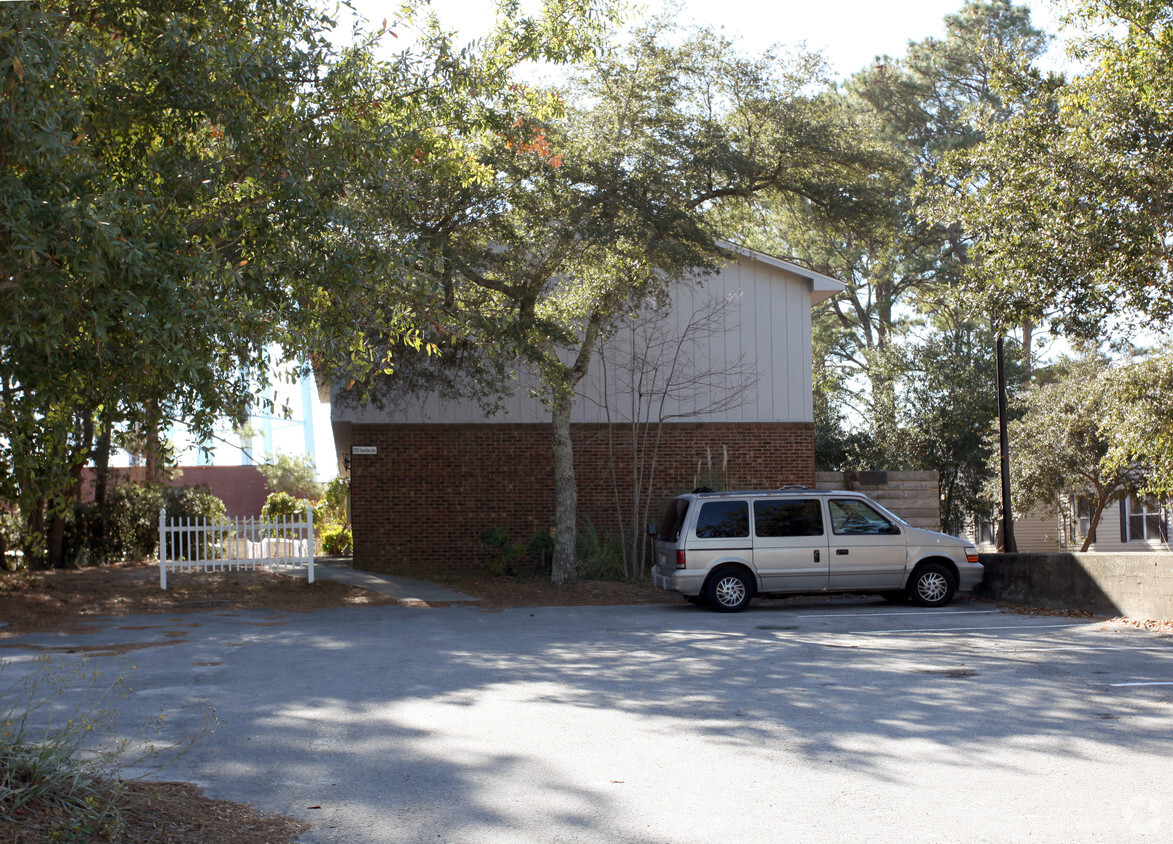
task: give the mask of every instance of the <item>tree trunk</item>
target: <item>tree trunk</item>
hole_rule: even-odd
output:
[[[577,385],[587,372],[597,343],[602,317],[596,313],[588,320],[575,362],[568,368],[560,363],[554,342],[547,338],[542,345],[545,359],[541,364],[542,378],[550,392],[552,443],[555,480],[555,543],[551,574],[554,585],[569,585],[577,582],[576,550],[577,540],[577,491],[570,419]]]
[[[1098,492],[1096,508],[1089,522],[1089,527],[1080,550],[1082,552],[1087,552],[1096,534],[1096,531],[1103,512],[1107,505],[1106,497],[1101,489]]]
[[[111,426],[107,420],[101,420],[101,431],[96,446],[94,458],[94,503],[100,507],[106,504],[109,474],[109,462],[112,445],[112,433]]]
[[[1027,388],[1030,384],[1032,372],[1032,359],[1033,321],[1030,317],[1025,317],[1023,324],[1022,345],[1023,367],[1022,385]]]
[[[61,569],[65,567],[64,552],[64,541],[65,521],[60,512],[50,504],[51,512],[47,534],[47,553],[46,562],[48,568]]]
[[[551,413],[553,454],[555,485],[555,544],[552,565],[552,582],[556,585],[569,585],[577,582],[576,555],[577,530],[576,526],[577,504],[577,492],[570,421],[573,398],[573,389],[555,388]]]
[[[70,454],[68,480],[64,489],[60,491],[64,506],[57,506],[57,499],[51,500],[48,508],[50,516],[46,539],[47,545],[47,564],[53,568],[64,568],[66,563],[64,553],[65,511],[73,506],[73,502],[80,500],[81,476],[85,465],[92,451],[94,428],[94,418],[92,413],[86,413],[78,420],[80,424],[75,430],[78,436],[77,442]]]
[[[43,497],[37,497],[26,515],[25,520],[26,529],[22,538],[22,549],[29,568],[34,569],[39,569],[43,567],[45,562],[44,550],[45,502]]]
[[[144,432],[145,452],[146,482],[151,485],[160,481],[159,456],[161,443],[160,438],[160,413],[157,403],[151,402],[147,409],[146,420],[146,428]]]

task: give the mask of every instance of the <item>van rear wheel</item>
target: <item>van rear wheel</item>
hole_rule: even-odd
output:
[[[738,612],[744,610],[749,604],[753,596],[753,584],[747,573],[734,569],[716,572],[708,581],[705,592],[710,607],[717,612]]]

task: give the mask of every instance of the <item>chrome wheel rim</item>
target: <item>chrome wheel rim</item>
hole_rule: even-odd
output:
[[[937,572],[927,572],[920,577],[917,584],[918,595],[925,601],[936,602],[944,599],[948,591],[948,582],[944,575]]]
[[[729,576],[719,580],[716,586],[716,598],[724,606],[731,607],[740,604],[746,598],[746,586],[740,578]]]

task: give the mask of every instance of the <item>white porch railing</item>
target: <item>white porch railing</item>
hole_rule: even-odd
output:
[[[314,541],[312,508],[308,503],[303,517],[280,517],[270,520],[243,518],[210,521],[205,518],[176,518],[168,521],[165,509],[161,509],[159,519],[159,559],[161,588],[167,590],[167,572],[254,570],[258,568],[308,568],[308,582],[314,582]]]

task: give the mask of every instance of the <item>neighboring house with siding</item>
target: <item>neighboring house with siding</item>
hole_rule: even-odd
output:
[[[1107,506],[1103,512],[1092,542],[1088,548],[1088,552],[1148,552],[1173,550],[1169,540],[1171,515],[1169,502],[1161,502],[1135,494]],[[1015,541],[1019,552],[1079,551],[1089,528],[1094,506],[1094,500],[1080,497],[1068,497],[1063,500],[1057,514],[1038,512],[1016,519],[1014,523]],[[969,536],[983,553],[996,551],[997,545],[997,523],[989,520],[975,522],[976,526]]]
[[[519,373],[519,386],[496,413],[486,416],[475,401],[448,401],[432,393],[385,408],[352,403],[335,387],[331,399],[334,436],[340,466],[349,463],[355,567],[409,573],[481,569],[488,555],[479,538],[487,527],[504,527],[516,543],[552,529],[554,515],[554,485],[549,412],[531,393],[525,373]],[[764,488],[815,484],[812,390],[811,307],[844,289],[841,282],[769,255],[723,243],[732,256],[717,274],[673,287],[671,307],[662,325],[669,342],[694,331],[697,343],[687,357],[710,374],[666,396],[653,417],[662,420],[652,501],[660,502],[718,471],[726,488]],[[619,377],[613,361],[624,359],[625,332],[607,338],[579,387],[572,417],[580,513],[602,532],[615,526],[620,508],[630,508],[630,488],[620,480],[632,474],[631,432],[647,399],[630,386],[638,379]],[[724,303],[720,330],[696,331],[695,318],[714,302]],[[733,397],[722,401],[720,375],[724,371],[739,373]]]

